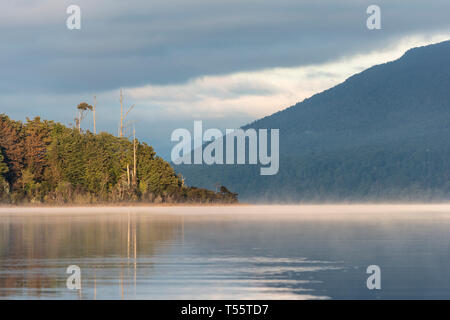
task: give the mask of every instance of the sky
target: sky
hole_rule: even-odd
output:
[[[93,104],[93,96],[97,95],[97,129],[116,134],[120,117],[119,90],[123,88],[126,106],[136,105],[128,117],[130,127],[135,125],[138,138],[155,147],[156,152],[167,159],[174,144],[170,140],[171,132],[177,128],[193,129],[193,120],[203,120],[204,128],[235,128],[288,107],[343,81],[348,77],[374,65],[397,59],[408,49],[450,39],[450,0],[382,0],[378,1],[354,0],[276,0],[127,0],[2,0],[0,7],[0,112],[19,120],[38,116],[68,124],[73,123],[77,104],[83,101]],[[381,7],[381,30],[369,30],[366,25],[368,6],[373,4]],[[75,4],[81,8],[81,30],[69,30],[66,25],[68,7]],[[83,124],[84,129],[92,129],[92,121],[89,117]]]

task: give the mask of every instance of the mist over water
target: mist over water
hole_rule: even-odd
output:
[[[450,267],[450,205],[341,205],[184,207],[84,208],[0,208],[0,299],[7,299],[241,299],[310,299],[357,298],[361,299],[394,298],[450,298],[450,278],[446,275]],[[68,265],[78,265],[81,269],[82,290],[69,290],[66,286]],[[382,290],[368,290],[366,267],[377,264],[381,269]]]

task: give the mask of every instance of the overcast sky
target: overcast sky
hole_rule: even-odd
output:
[[[98,128],[112,133],[116,133],[120,114],[119,87],[124,88],[126,105],[136,104],[136,108],[130,115],[130,120],[135,120],[139,138],[155,146],[157,151],[167,158],[172,146],[170,135],[173,129],[183,127],[193,130],[193,120],[204,120],[204,127],[233,128],[280,110],[334,85],[351,75],[373,65],[398,58],[408,48],[450,39],[450,0],[388,0],[375,2],[363,0],[309,0],[238,0],[96,0],[1,0],[0,9],[0,112],[20,120],[37,115],[69,124],[74,117],[76,105],[83,100],[92,103],[94,93],[98,98]],[[374,3],[381,7],[382,30],[367,30],[367,7]],[[67,30],[67,6],[75,4],[81,7],[81,30]],[[91,121],[85,121],[85,128],[91,128]]]

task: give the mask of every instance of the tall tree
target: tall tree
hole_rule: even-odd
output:
[[[36,181],[42,181],[44,170],[48,165],[47,160],[47,148],[51,141],[50,136],[50,127],[52,123],[47,121],[41,122],[40,118],[37,117],[32,120],[28,119],[24,127],[25,139],[24,138],[25,160],[25,164],[27,168],[33,175]]]
[[[94,96],[94,103],[92,113],[93,111],[93,126],[94,134],[98,133],[96,131],[96,102],[97,104],[96,96]]]
[[[133,185],[136,186],[137,184],[137,148],[136,131],[134,126],[133,129]]]
[[[4,158],[0,149],[0,200],[2,199],[4,195],[9,193],[9,184],[7,183],[4,175],[8,172],[8,167],[6,163],[4,163]]]
[[[77,107],[77,118],[75,119],[79,132],[81,132],[81,124],[83,119],[85,118],[88,111],[92,111],[93,110],[93,106],[85,102],[81,102]]]
[[[123,137],[124,136],[125,124],[125,120],[129,113],[131,112],[135,105],[134,104],[130,106],[130,107],[124,114],[124,110],[123,101],[124,101],[122,89],[120,91],[120,97],[119,99],[121,107],[121,115],[119,133],[119,137]]]

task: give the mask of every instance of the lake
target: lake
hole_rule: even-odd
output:
[[[90,208],[0,208],[0,299],[397,299],[450,299],[450,204],[432,205],[310,205],[288,206],[193,206]],[[369,290],[366,283],[369,275],[366,268],[371,265],[379,266],[381,289]],[[66,273],[68,266],[80,267],[81,289],[68,289],[66,282],[70,274]]]

